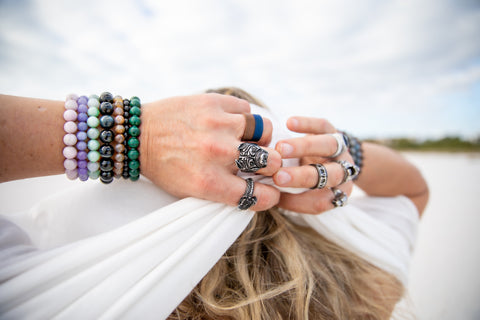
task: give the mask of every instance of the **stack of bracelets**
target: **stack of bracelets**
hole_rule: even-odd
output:
[[[108,92],[104,92],[100,96],[94,95],[88,97],[71,94],[66,97],[64,117],[65,121],[64,129],[66,133],[63,140],[65,145],[63,150],[65,171],[68,178],[74,180],[78,178],[82,181],[99,178],[102,182],[107,184],[121,177],[135,181],[140,177],[139,146],[141,103],[139,97],[133,97],[129,100],[118,96],[114,96]]]

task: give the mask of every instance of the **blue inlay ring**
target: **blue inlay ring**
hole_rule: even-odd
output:
[[[253,116],[255,120],[255,128],[254,133],[252,138],[253,139],[251,140],[256,142],[260,140],[263,134],[264,125],[263,124],[263,119],[260,115],[254,114],[253,115]]]

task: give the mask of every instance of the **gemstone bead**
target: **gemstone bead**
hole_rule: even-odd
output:
[[[100,142],[97,140],[89,140],[88,143],[88,149],[92,151],[96,151],[97,150],[100,148]]]
[[[88,102],[88,97],[84,96],[80,96],[77,100],[77,102],[79,106],[82,105],[86,105]]]
[[[101,113],[105,115],[109,115],[113,113],[114,108],[112,104],[109,102],[102,102],[99,109]]]
[[[77,120],[80,122],[86,122],[88,120],[88,116],[87,113],[79,113],[77,117]]]
[[[130,169],[129,172],[130,176],[139,176],[140,174],[140,173],[139,169]]]
[[[98,162],[88,162],[87,165],[87,169],[92,172],[95,171],[99,170],[100,166]]]
[[[79,180],[83,181],[87,181],[89,177],[89,176],[88,172],[84,174],[80,174],[79,172],[78,176]]]
[[[122,144],[125,140],[125,139],[124,135],[116,135],[114,139],[118,144]]]
[[[77,168],[77,160],[73,159],[66,159],[64,162],[64,168],[67,170],[73,170]]]
[[[131,169],[138,169],[140,165],[139,161],[137,160],[131,160],[130,162],[129,160],[128,167]]]
[[[139,176],[130,176],[130,180],[132,181],[136,181],[139,180]]]
[[[136,106],[132,106],[129,111],[129,114],[132,115],[140,116],[141,114],[141,110],[140,108]]]
[[[65,109],[68,110],[74,110],[74,111],[78,109],[78,105],[76,101],[74,100],[67,100],[65,103]]]
[[[86,131],[88,130],[88,126],[86,122],[79,122],[77,125],[77,129],[80,131]]]
[[[77,140],[80,141],[85,141],[87,139],[87,135],[86,132],[82,131],[80,131],[76,133]]]
[[[124,165],[122,161],[124,160],[121,161],[115,161],[114,163],[114,167],[115,169],[119,169],[123,170]]]
[[[125,150],[125,146],[122,144],[117,144],[114,146],[114,150],[118,153],[123,153]]]
[[[97,128],[100,123],[99,119],[97,117],[91,116],[90,116],[87,121],[88,126],[92,128]]]
[[[87,148],[87,143],[84,141],[79,141],[76,145],[77,150],[81,151],[85,151]]]
[[[68,133],[75,133],[77,130],[77,125],[76,123],[72,121],[67,121],[69,122],[65,122],[64,127],[64,131]]]
[[[89,151],[88,154],[88,160],[91,162],[95,162],[99,161],[100,157],[100,153],[97,151]]]
[[[78,175],[78,174],[77,170],[66,170],[65,172],[68,179],[73,180],[77,179]]]
[[[130,106],[135,107],[140,107],[141,105],[140,99],[137,97],[132,97],[130,100]]]
[[[130,160],[134,160],[138,159],[139,155],[139,151],[135,149],[132,149],[128,151],[127,156]]]
[[[114,163],[113,160],[105,158],[101,158],[99,164],[100,162],[100,170],[105,171],[111,171],[113,168]]]
[[[86,160],[88,156],[87,152],[85,151],[79,151],[77,154],[77,159],[80,160]]]
[[[128,139],[128,146],[131,148],[137,148],[139,146],[140,142],[138,138],[134,137],[131,137],[133,138]]]
[[[85,102],[85,104],[81,104],[79,103],[77,111],[79,113],[87,113],[89,108],[88,107],[86,104]]]
[[[129,128],[128,133],[130,136],[134,137],[138,137],[140,134],[140,129],[138,127],[134,126],[133,126]]]
[[[104,92],[100,95],[99,100],[101,103],[104,102],[113,102],[113,95],[109,92]]]
[[[77,142],[77,138],[75,134],[69,133],[70,134],[66,134],[63,139],[65,145],[70,146],[72,146],[76,144]]]
[[[113,98],[113,102],[116,103],[121,103],[123,106],[123,100],[121,96],[117,95]]]
[[[114,118],[110,115],[103,115],[100,119],[99,121],[102,128],[109,129],[113,127],[114,123]]]
[[[98,117],[100,113],[99,109],[94,107],[90,107],[87,112],[88,115],[92,117]]]
[[[108,145],[104,144],[106,145],[102,145],[99,149],[100,156],[106,158],[111,158],[113,155],[114,151],[112,146]]]
[[[118,115],[115,116],[115,122],[117,125],[121,125],[125,122],[125,118],[123,116],[123,111],[122,114]]]
[[[63,149],[63,154],[66,159],[73,159],[77,156],[77,152],[76,148],[71,146],[68,146]]]
[[[94,98],[95,97],[90,97],[87,103],[87,104],[89,108],[94,108],[98,109],[100,105],[100,104],[99,100]]]
[[[89,130],[88,128],[87,134],[88,138],[93,139],[97,139],[99,137],[100,133],[100,131],[98,129],[94,128],[90,128]]]
[[[79,98],[77,94],[73,93],[71,93],[67,95],[66,98],[67,102],[68,100],[72,100],[76,101]]]
[[[85,168],[79,168],[78,170],[78,174],[81,175],[88,175],[88,170]]]
[[[90,179],[94,179],[94,180],[99,178],[100,174],[100,170],[95,170],[97,171],[89,171],[88,174],[90,178]]]
[[[124,179],[128,179],[130,176],[128,171],[124,170],[122,174],[122,176]]]
[[[66,121],[75,121],[77,118],[77,112],[74,110],[69,109],[64,112],[63,116]]]
[[[111,143],[113,141],[114,137],[114,133],[110,130],[103,130],[100,134],[100,140],[104,143]]]
[[[141,122],[141,120],[138,116],[134,115],[129,118],[129,124],[135,126],[140,126]]]
[[[87,167],[88,162],[85,160],[79,160],[77,163],[77,167],[81,169],[86,169]]]
[[[116,135],[122,135],[125,131],[125,127],[122,125],[117,125],[113,127],[113,129]]]

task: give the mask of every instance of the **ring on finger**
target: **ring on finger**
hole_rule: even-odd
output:
[[[342,168],[344,172],[344,176],[341,183],[339,184],[342,184],[348,181],[352,180],[356,178],[360,172],[360,171],[359,167],[344,160],[340,160],[338,161],[334,161],[341,165]]]
[[[264,125],[263,124],[263,119],[260,115],[256,114],[243,113],[246,121],[245,131],[242,137],[243,142],[244,141],[251,141],[258,142],[261,138],[263,134]]]
[[[264,168],[267,166],[268,156],[268,152],[257,145],[252,143],[248,143],[244,142],[239,145],[238,149],[240,152],[238,159],[234,160],[237,166],[242,172],[255,172],[262,168]]]
[[[318,176],[318,180],[315,186],[314,186],[310,189],[322,189],[326,186],[328,179],[328,174],[326,168],[321,164],[309,164],[312,166],[316,168]]]
[[[334,207],[342,207],[346,205],[348,200],[347,195],[342,190],[335,188],[331,188],[332,191],[334,195],[334,199],[332,201],[332,205],[333,203]]]
[[[246,210],[257,203],[257,198],[253,195],[254,191],[254,183],[252,178],[248,178],[244,181],[246,181],[246,187],[245,191],[243,195],[240,199],[238,203],[238,209],[242,210]]]
[[[339,156],[341,154],[347,149],[346,140],[343,134],[339,133],[336,133],[332,134],[328,134],[335,138],[337,145],[337,147],[336,152],[327,158],[335,158]]]

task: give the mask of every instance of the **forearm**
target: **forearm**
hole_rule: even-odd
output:
[[[63,118],[64,102],[47,100],[0,95],[0,108],[1,112],[0,125],[0,182],[31,177],[64,173],[63,164],[63,138],[64,134],[63,127],[64,122]]]
[[[425,207],[428,200],[428,187],[424,179],[418,169],[397,152],[386,147],[380,145],[363,142],[364,164],[356,184],[369,195],[376,196],[390,196],[403,195],[411,199],[417,207],[420,213],[422,212]]]

